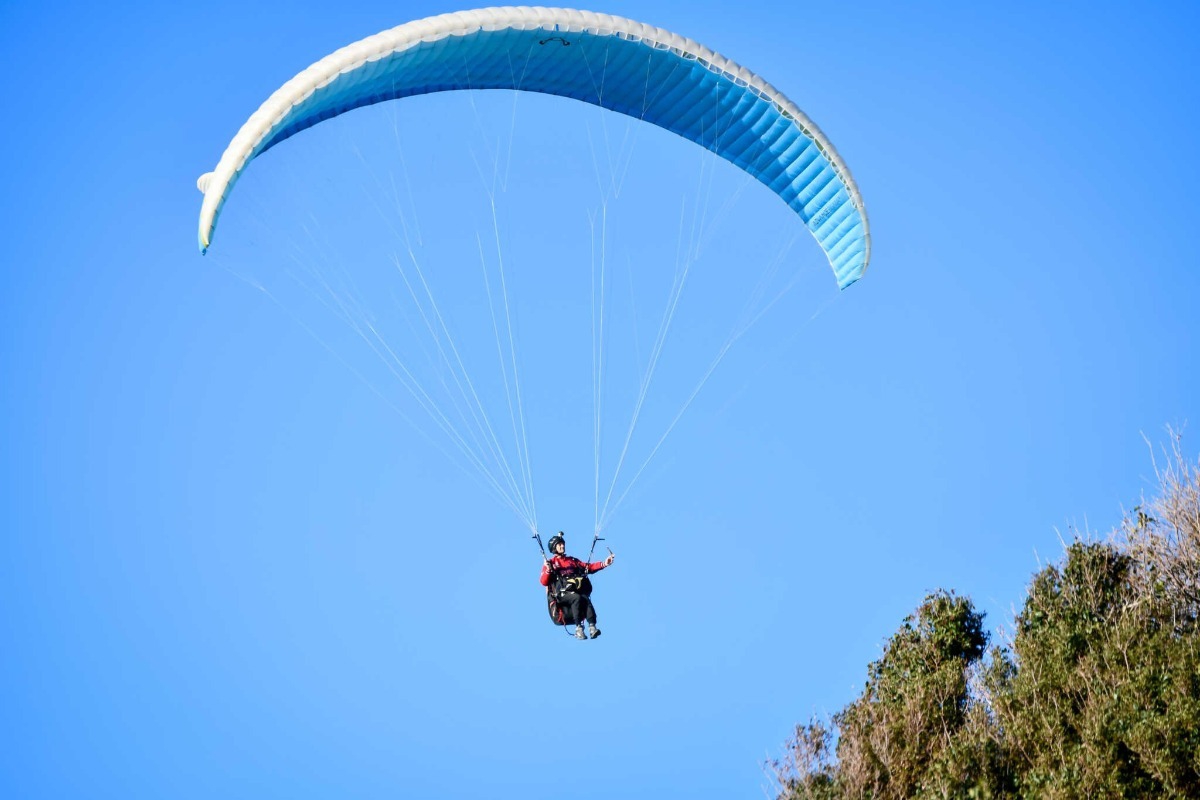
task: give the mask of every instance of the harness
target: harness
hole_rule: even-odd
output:
[[[551,559],[551,577],[555,596],[560,600],[565,593],[574,593],[589,597],[593,589],[589,577],[590,571],[588,564],[572,557],[563,557],[567,563],[565,567],[554,567],[555,562]]]

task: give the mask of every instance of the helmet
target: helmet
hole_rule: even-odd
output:
[[[550,538],[548,542],[548,549],[552,555],[555,551],[555,547],[559,544],[563,544],[565,547],[565,539],[563,536],[561,531],[560,533]]]

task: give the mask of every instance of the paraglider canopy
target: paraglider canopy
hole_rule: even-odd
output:
[[[794,103],[756,74],[690,39],[622,17],[568,9],[532,7],[499,7],[445,14],[404,24],[349,45],[315,63],[282,86],[248,119],[228,146],[215,169],[197,180],[204,197],[199,222],[199,243],[202,253],[210,246],[217,219],[237,179],[255,157],[298,132],[344,112],[381,101],[447,90],[507,89],[545,93],[577,99],[657,125],[701,145],[747,172],[775,192],[809,228],[826,254],[842,289],[861,278],[870,258],[869,225],[859,191],[831,143]]]

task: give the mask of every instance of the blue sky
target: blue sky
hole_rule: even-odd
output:
[[[685,34],[753,69],[797,102],[827,133],[854,172],[871,216],[874,251],[867,277],[840,295],[815,244],[803,237],[787,250],[779,280],[802,279],[728,354],[604,531],[619,560],[595,580],[604,638],[577,645],[548,624],[536,578],[540,558],[520,520],[444,454],[439,432],[404,405],[407,396],[288,277],[297,243],[358,273],[381,315],[395,308],[367,275],[400,241],[379,220],[377,179],[408,175],[431,281],[445,264],[480,268],[474,237],[493,233],[474,165],[498,141],[509,179],[497,214],[518,328],[540,526],[584,550],[594,515],[587,277],[597,199],[591,155],[634,128],[554,98],[503,98],[439,97],[357,112],[289,140],[255,164],[234,193],[209,256],[196,254],[197,176],[211,168],[240,124],[283,81],[333,49],[401,22],[458,8],[430,3],[217,3],[184,7],[5,4],[0,10],[5,169],[3,281],[0,614],[5,797],[522,797],[568,781],[576,797],[761,797],[760,765],[809,714],[833,712],[855,696],[882,643],[928,591],[943,586],[970,595],[998,627],[1071,526],[1105,532],[1151,483],[1146,437],[1161,443],[1166,425],[1196,424],[1200,388],[1197,279],[1188,234],[1196,214],[1197,13],[1191,5],[889,4],[842,6],[615,3],[602,9]],[[629,389],[664,305],[681,220],[738,196],[697,261],[648,403],[643,457],[686,396],[751,288],[798,226],[770,193],[679,139],[638,131],[605,241],[614,290],[611,308],[612,417],[606,417],[606,459],[619,447]],[[495,348],[478,319],[479,283],[452,280],[436,293],[469,341]]]

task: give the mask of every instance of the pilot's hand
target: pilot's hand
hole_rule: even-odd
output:
[[[611,565],[615,559],[615,554],[610,554],[605,561],[605,566]]]

